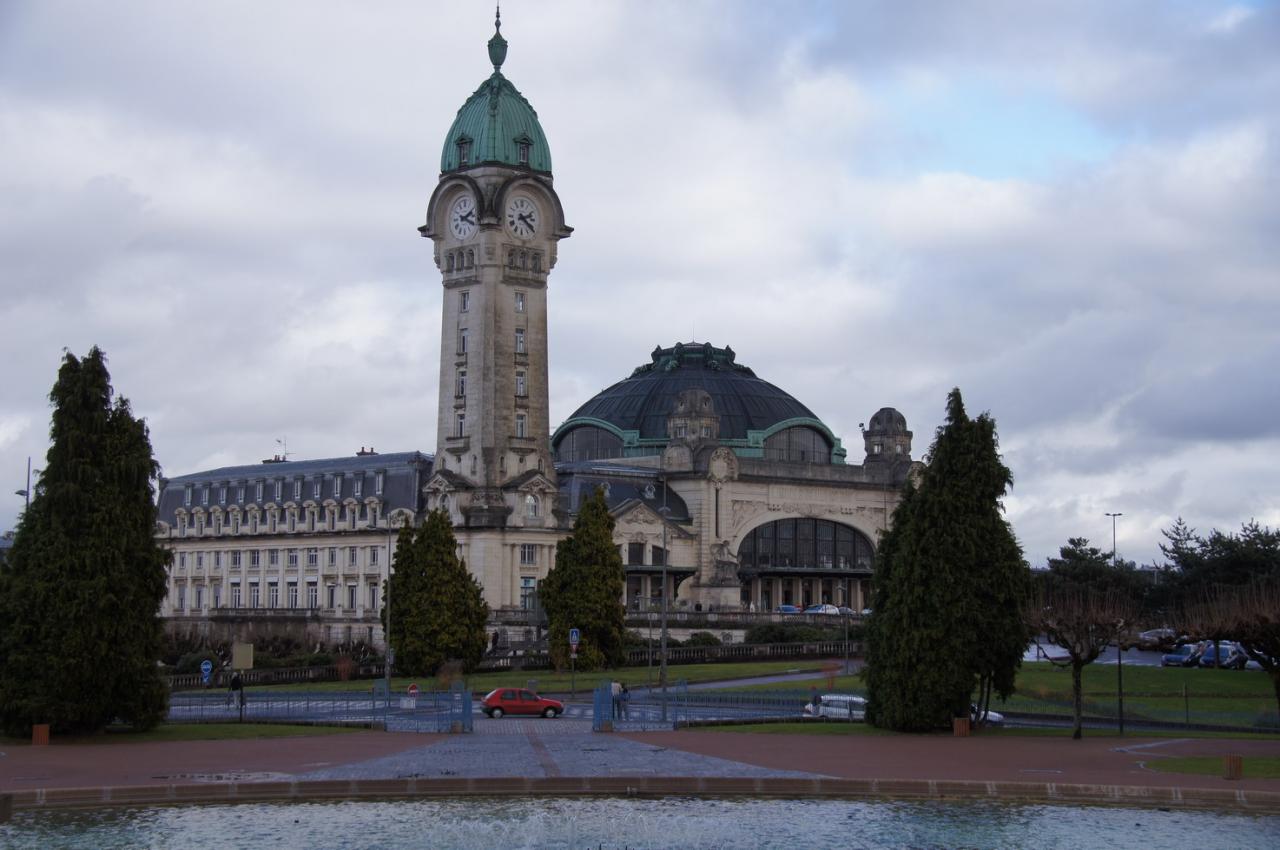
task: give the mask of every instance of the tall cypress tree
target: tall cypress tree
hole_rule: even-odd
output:
[[[935,728],[967,713],[976,687],[982,700],[992,692],[1008,696],[1028,637],[1020,616],[1020,604],[1028,589],[1029,573],[1011,529],[1002,516],[1000,501],[1011,482],[1011,474],[998,457],[995,424],[986,413],[974,420],[967,417],[958,388],[949,393],[946,424],[938,430],[923,475],[907,487],[894,514],[892,528],[881,540],[872,613],[868,627],[868,718],[877,725],[909,732]]]
[[[579,628],[581,636],[577,666],[585,671],[619,664],[625,659],[623,594],[625,581],[620,552],[613,541],[614,519],[609,513],[603,490],[599,489],[580,506],[571,536],[561,541],[557,548],[555,566],[541,584],[539,591],[540,600],[548,618],[550,654],[558,669],[568,665],[570,650],[568,639],[570,628]]]
[[[391,611],[390,644],[396,649],[396,667],[411,675],[434,675],[446,661],[459,660],[466,671],[473,670],[480,661],[487,645],[485,628],[489,611],[480,585],[457,554],[457,543],[447,512],[432,510],[414,535],[408,528],[401,528],[389,591]],[[384,605],[383,620],[385,626],[387,609]]]
[[[167,688],[157,668],[163,634],[157,611],[166,591],[167,552],[153,539],[156,516],[153,483],[158,474],[145,423],[134,417],[125,398],[114,400],[104,355],[96,346],[81,360],[67,353],[52,391],[51,447],[34,496],[18,528],[8,566],[0,572],[0,722],[10,734],[27,735],[34,723],[49,723],[56,732],[94,731],[117,719],[143,729],[156,725],[167,712]]]

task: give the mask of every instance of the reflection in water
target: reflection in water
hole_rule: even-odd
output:
[[[1132,847],[1229,847],[1243,849],[1280,847],[1280,818],[1230,814],[1093,807],[1035,806],[947,802],[854,802],[821,800],[697,799],[675,797],[656,799],[510,799],[506,798],[171,807],[46,814],[20,813],[0,830],[0,848],[217,848],[457,848],[483,850],[618,848],[661,850],[668,848],[802,848],[1026,848],[1030,850]]]

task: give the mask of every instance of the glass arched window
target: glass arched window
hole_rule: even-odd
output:
[[[584,425],[572,429],[563,435],[556,446],[556,460],[561,462],[617,458],[622,456],[622,441],[616,434],[599,427]]]
[[[873,564],[873,549],[869,539],[854,528],[831,521],[811,518],[795,518],[774,521],[757,527],[744,538],[739,547],[738,556],[741,567],[759,570],[782,569],[871,571]]]
[[[781,461],[830,464],[831,460],[831,447],[824,435],[816,429],[805,426],[797,426],[782,430],[766,439],[764,446],[765,459]]]
[[[525,496],[526,514],[527,518],[537,518],[539,514],[539,508],[537,496],[530,494]]]

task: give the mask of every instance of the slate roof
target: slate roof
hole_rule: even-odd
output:
[[[622,430],[640,431],[640,439],[661,439],[667,437],[667,418],[674,408],[677,395],[684,390],[699,388],[709,393],[720,419],[720,439],[746,439],[748,431],[763,431],[780,422],[794,418],[817,419],[807,407],[778,387],[757,377],[751,369],[735,362],[736,355],[730,347],[716,348],[708,343],[679,343],[670,348],[656,348],[651,355],[652,362],[636,368],[630,377],[607,388],[578,408],[565,424],[584,417],[605,420]]]
[[[599,486],[606,487],[606,502],[611,510],[630,500],[641,502],[661,516],[664,503],[668,511],[667,516],[672,522],[686,523],[692,520],[686,502],[673,490],[667,487],[665,497],[660,471],[650,468],[597,464],[591,461],[557,464],[556,469],[562,508],[575,515],[581,503]]]
[[[158,520],[173,524],[179,507],[226,508],[293,501],[293,481],[302,480],[301,502],[313,499],[315,481],[322,482],[320,502],[334,498],[333,481],[339,474],[342,479],[337,501],[353,498],[356,480],[362,481],[361,500],[373,496],[380,498],[385,506],[385,513],[401,507],[418,513],[422,508],[421,487],[430,475],[433,456],[416,451],[403,453],[371,454],[324,459],[276,462],[226,467],[192,473],[167,479],[163,482],[158,505]],[[384,472],[382,494],[375,493],[377,472]],[[274,484],[278,480],[284,482],[282,498],[275,499]],[[264,483],[263,500],[256,500],[256,486],[259,481]],[[227,490],[227,500],[220,499],[223,485]],[[193,491],[190,503],[186,502],[188,486]],[[206,487],[210,490],[206,504],[203,491]],[[244,500],[238,498],[241,485],[244,489]]]

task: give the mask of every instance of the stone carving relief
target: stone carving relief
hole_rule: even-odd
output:
[[[708,468],[709,477],[714,481],[719,482],[736,479],[738,474],[738,463],[736,455],[729,448],[721,447],[714,451],[709,461]]]

